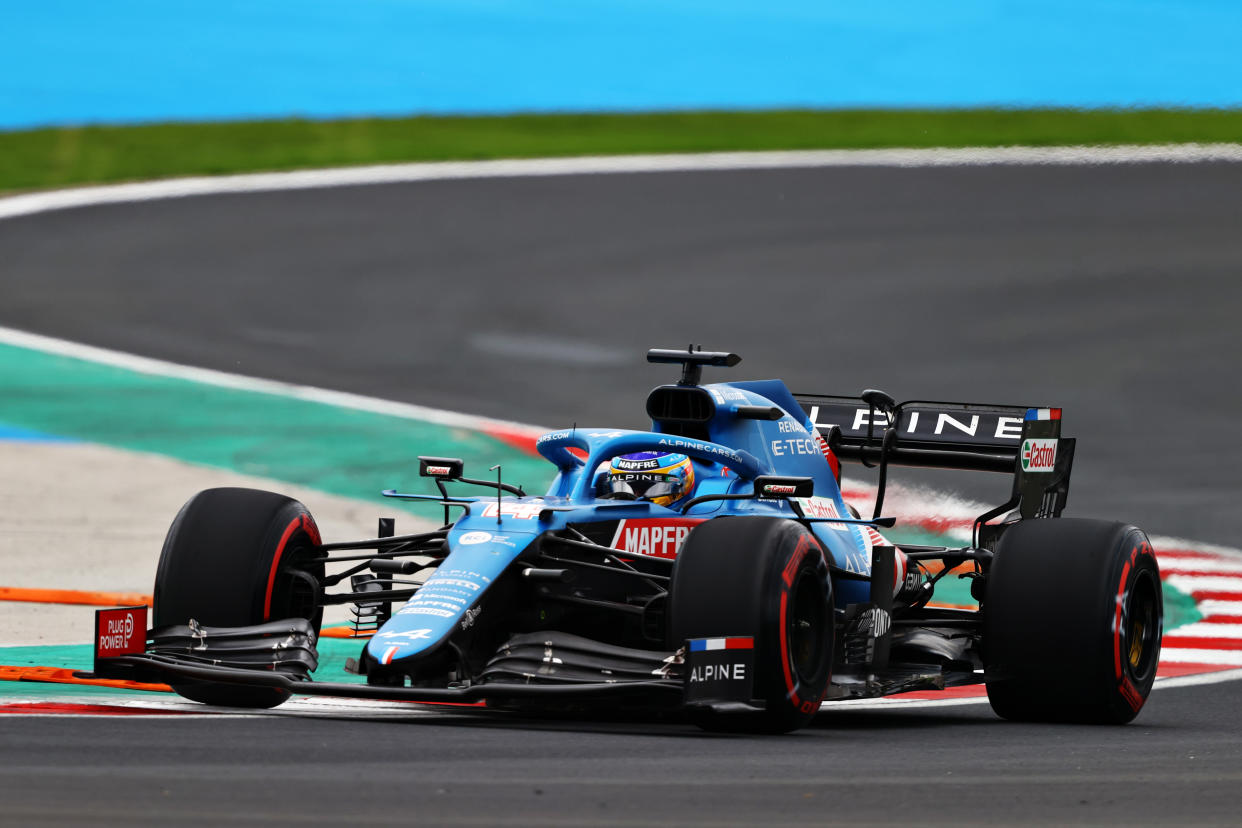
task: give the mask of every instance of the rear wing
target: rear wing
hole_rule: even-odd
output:
[[[1013,498],[995,511],[997,515],[1018,507],[1023,518],[1059,516],[1067,499],[1075,440],[1061,437],[1061,410],[1056,408],[914,400],[900,403],[881,391],[868,390],[858,397],[798,394],[794,396],[817,430],[840,460],[880,468],[880,489],[877,499],[877,515],[882,504],[887,465],[1013,473],[1014,477]],[[997,516],[989,513],[982,521]]]

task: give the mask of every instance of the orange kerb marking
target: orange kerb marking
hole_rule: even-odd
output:
[[[352,627],[329,627],[321,630],[319,638],[335,638],[365,640],[371,638],[371,633],[367,633],[362,635],[354,635]]]
[[[150,594],[125,593],[116,593],[72,590],[42,589],[0,586],[0,601],[18,601],[57,604],[103,606],[119,606],[150,605],[154,602]]]
[[[532,430],[495,424],[485,427],[484,432],[493,438],[511,447],[518,449],[531,456],[539,456],[536,447],[536,443],[539,433]]]
[[[68,702],[29,702],[27,703],[0,704],[0,715],[19,715],[23,714],[46,715],[99,715],[122,716],[176,715],[195,715],[195,710],[168,710],[110,705],[81,704]]]
[[[74,675],[74,671],[69,669],[38,666],[18,666],[0,665],[0,681],[26,681],[110,687],[124,689],[163,692],[172,692],[171,687],[165,684],[142,683],[124,680],[80,678]]]

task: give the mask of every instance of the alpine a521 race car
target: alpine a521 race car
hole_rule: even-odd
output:
[[[269,708],[296,694],[590,710],[593,705],[680,711],[710,729],[788,731],[807,724],[824,702],[983,683],[994,711],[1006,719],[1124,723],[1137,716],[1154,682],[1162,633],[1162,592],[1156,558],[1143,531],[1123,523],[1063,518],[1075,441],[1060,436],[1060,409],[917,401],[901,403],[875,389],[856,397],[793,395],[780,380],[700,384],[703,366],[734,367],[738,355],[691,350],[650,350],[649,362],[681,364],[681,381],[653,389],[646,402],[651,431],[577,427],[544,434],[535,447],[556,471],[546,495],[530,496],[508,482],[468,478],[457,458],[420,457],[420,474],[434,482],[440,494],[383,494],[444,507],[444,526],[434,531],[398,536],[387,518],[373,539],[326,544],[304,505],[280,494],[244,489],[206,489],[185,504],[169,530],[156,573],[151,630],[143,607],[101,611],[97,617],[95,675],[167,683],[187,699],[218,705]],[[879,532],[895,522],[882,516],[888,472],[895,465],[1011,473],[1012,498],[974,520],[972,542],[961,548],[889,544]],[[360,653],[349,664],[357,683],[314,681],[323,607],[351,604]],[[861,519],[841,497],[840,461],[876,468],[878,489],[873,516]],[[968,580],[977,609],[929,606],[938,585],[951,575]],[[493,490],[462,497],[461,485]]]

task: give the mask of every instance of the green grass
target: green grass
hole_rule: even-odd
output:
[[[0,132],[0,192],[178,176],[392,162],[634,153],[833,148],[980,146],[1208,142],[1242,142],[1242,110],[989,110],[854,110],[521,115],[497,117],[428,117],[331,121],[284,120],[253,122],[82,127]]]

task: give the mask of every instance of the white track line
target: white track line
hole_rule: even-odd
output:
[[[1233,666],[1242,667],[1242,650],[1183,648],[1168,648],[1162,647],[1160,654],[1160,663],[1205,664],[1223,666]]]
[[[1242,596],[1242,576],[1188,575],[1170,575],[1165,580],[1179,590],[1191,594],[1202,591],[1225,592],[1235,592]]]
[[[1242,624],[1236,623],[1219,623],[1207,621],[1201,621],[1182,626],[1165,632],[1166,637],[1174,633],[1180,637],[1203,637],[1225,639],[1242,639]]]
[[[984,703],[988,702],[984,689],[980,684],[978,696],[959,697],[940,699],[905,699],[894,697],[832,701],[825,702],[820,713],[832,713],[859,710],[882,710],[917,709],[958,706]]]
[[[1154,685],[1156,689],[1207,685],[1242,679],[1242,668],[1232,670],[1225,670],[1209,673],[1157,679]]]
[[[904,700],[899,697],[872,699],[865,699],[825,703],[824,713],[854,710],[889,710],[934,708],[989,703],[985,691],[980,685],[980,696],[959,698]],[[1157,678],[1153,686],[1153,690],[1207,685],[1242,679],[1242,669],[1233,669],[1214,672],[1182,676]]]
[[[1242,561],[1223,561],[1218,558],[1206,557],[1190,559],[1183,558],[1171,559],[1166,562],[1162,560],[1161,570],[1163,574],[1193,577],[1205,574],[1228,575],[1242,575]]]
[[[1206,616],[1204,617],[1227,616],[1242,616],[1242,601],[1230,601],[1214,599],[1208,599],[1197,603],[1198,610]]]
[[[188,701],[167,693],[148,693],[124,697],[75,695],[70,688],[63,697],[34,696],[26,697],[0,697],[0,705],[36,705],[46,703],[133,709],[144,711],[143,718],[183,718],[187,715],[232,718],[252,718],[277,715],[332,717],[393,718],[407,719],[417,717],[470,714],[478,708],[449,708],[405,702],[314,696],[293,698],[273,709],[241,711],[235,708],[206,705]],[[72,715],[106,716],[115,714],[85,712],[22,712],[9,715],[36,715],[49,716]]]
[[[1149,539],[1156,550],[1169,550],[1168,554],[1173,566],[1177,565],[1176,560],[1189,554],[1197,558],[1204,556],[1220,556],[1235,561],[1242,561],[1242,550],[1237,548],[1167,536],[1150,535]]]
[[[231,193],[243,193],[461,179],[597,174],[617,174],[874,166],[891,167],[949,167],[1009,165],[1043,165],[1070,166],[1151,163],[1242,162],[1242,144],[1177,144],[1103,146],[829,150],[609,156],[507,160],[412,163],[172,179],[32,193],[0,199],[0,219],[87,206]]]

